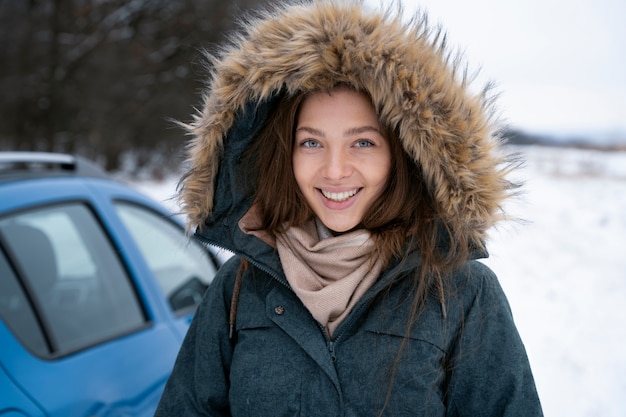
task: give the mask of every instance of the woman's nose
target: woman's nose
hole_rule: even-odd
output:
[[[350,159],[346,152],[342,150],[331,150],[327,151],[324,163],[323,174],[326,178],[333,180],[341,179],[349,176],[352,172],[352,164]]]

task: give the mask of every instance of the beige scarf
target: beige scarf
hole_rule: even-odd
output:
[[[331,336],[337,327],[367,290],[371,287],[378,277],[383,266],[380,258],[372,259],[374,244],[368,231],[359,230],[333,237],[321,223],[311,222],[303,227],[293,227],[276,238],[276,246],[288,281],[295,292],[317,321],[323,325]]]

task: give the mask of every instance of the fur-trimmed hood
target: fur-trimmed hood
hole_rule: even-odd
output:
[[[429,191],[440,207],[442,220],[459,226],[457,230],[466,234],[469,242],[479,244],[485,240],[487,231],[501,216],[500,205],[509,194],[510,184],[505,180],[506,164],[498,149],[499,141],[495,134],[496,127],[489,99],[485,93],[475,94],[470,89],[463,70],[447,49],[444,35],[428,27],[425,15],[420,15],[409,24],[396,12],[369,11],[358,1],[323,0],[288,6],[280,6],[247,21],[231,43],[210,59],[211,73],[202,109],[187,128],[192,136],[188,149],[188,171],[181,183],[180,198],[183,211],[188,215],[190,229],[210,223],[220,205],[226,211],[238,202],[231,194],[236,185],[231,171],[238,169],[236,161],[254,138],[263,122],[271,101],[280,91],[289,93],[325,89],[341,82],[368,92],[383,122],[398,132],[404,149],[422,169]]]

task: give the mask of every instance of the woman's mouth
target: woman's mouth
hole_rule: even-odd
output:
[[[324,190],[320,189],[323,196],[328,199],[335,202],[342,202],[347,200],[352,197],[358,193],[359,189],[355,189],[341,192],[331,192]]]

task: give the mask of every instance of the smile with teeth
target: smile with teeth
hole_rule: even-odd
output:
[[[335,193],[336,192],[329,192],[324,190],[320,190],[324,197],[330,200],[337,202],[341,202],[346,200],[350,198],[356,194],[359,190],[360,189],[355,189],[353,190],[347,191]]]

